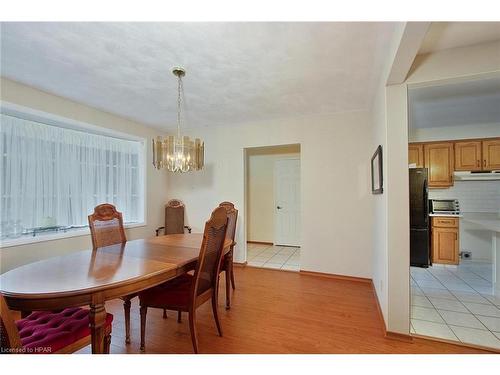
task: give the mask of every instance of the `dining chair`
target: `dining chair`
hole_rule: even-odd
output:
[[[149,307],[167,309],[188,312],[190,333],[194,352],[198,354],[198,342],[196,328],[196,309],[207,301],[211,300],[213,314],[219,335],[222,336],[222,328],[218,317],[217,302],[218,277],[224,246],[227,223],[227,214],[224,208],[218,206],[212,213],[210,218],[205,225],[203,238],[196,267],[193,275],[186,273],[170,281],[139,293],[141,325],[141,339],[140,350],[145,351],[145,335],[147,311]]]
[[[108,246],[119,244],[123,244],[127,241],[124,229],[123,222],[122,213],[117,211],[114,205],[106,203],[99,205],[94,208],[94,213],[88,216],[88,220],[91,234],[94,251],[98,248]],[[125,328],[125,342],[130,344],[130,319],[131,299],[137,296],[137,293],[120,297],[124,302]]]
[[[156,231],[156,236],[160,235],[159,234],[160,230],[163,230],[165,235],[172,234],[183,234],[186,228],[190,234],[191,232],[191,227],[184,224],[184,220],[185,206],[181,200],[175,199],[170,199],[165,206],[165,225],[157,228]]]
[[[233,203],[225,201],[219,204],[219,207],[225,208],[227,215],[228,219],[228,223],[226,233],[226,241],[227,239],[231,240],[231,244],[230,249],[224,256],[222,262],[220,272],[225,272],[226,309],[230,309],[231,300],[230,299],[230,286],[234,291],[235,287],[234,275],[233,262],[233,254],[234,246],[236,245],[235,238],[236,227],[238,212]]]
[[[1,353],[52,354],[62,354],[75,352],[91,343],[91,332],[89,326],[89,310],[77,307],[67,308],[61,311],[35,311],[23,319],[15,321],[3,295],[0,294],[0,311]],[[107,312],[104,330],[104,352],[109,353],[111,338],[113,315]]]
[[[165,225],[157,228],[156,231],[156,236],[159,236],[159,232],[162,230],[164,231],[164,235],[175,234],[184,234],[186,228],[190,234],[192,229],[192,228],[184,223],[185,206],[181,200],[177,199],[170,199],[165,206]],[[167,320],[167,313],[166,308],[163,312],[163,318]],[[181,322],[181,313],[182,312],[178,311],[178,322]]]

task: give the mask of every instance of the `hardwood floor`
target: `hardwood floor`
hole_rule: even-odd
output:
[[[229,311],[224,308],[224,282],[221,283],[219,310],[224,336],[218,337],[209,302],[198,309],[198,328],[200,353],[479,353],[483,351],[422,339],[414,339],[411,343],[385,338],[370,284],[346,280],[338,280],[315,276],[302,275],[298,273],[248,267],[235,267],[236,289],[232,296],[232,307]],[[162,319],[162,309],[149,309],[146,332],[146,353],[192,353],[187,315],[183,314],[183,323],[177,323],[175,312],[169,312],[167,320]],[[112,301],[106,304],[106,309],[114,314],[111,349],[111,353],[139,353],[140,327],[138,301],[135,297],[132,301],[131,322],[131,344],[125,345],[123,305],[121,300]],[[90,348],[86,347],[78,353],[90,353]]]

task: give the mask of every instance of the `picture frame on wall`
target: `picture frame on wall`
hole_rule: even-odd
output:
[[[376,150],[371,159],[371,176],[372,194],[383,194],[383,166],[382,151],[382,147],[383,146],[379,145]]]

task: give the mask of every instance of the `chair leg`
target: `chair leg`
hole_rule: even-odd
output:
[[[215,290],[214,293],[212,295],[212,301],[211,299],[212,305],[212,309],[218,332],[221,337],[223,336],[222,332],[222,328],[219,320],[217,306],[217,294]]]
[[[181,323],[182,319],[181,321],[182,317],[182,313],[179,309],[178,314],[177,322],[180,323]]]
[[[228,268],[229,267],[226,267],[225,276],[225,284],[226,304],[226,310],[229,310],[230,308],[231,301],[230,300],[230,291],[231,293],[230,286],[230,272]],[[218,294],[218,290],[217,291],[216,289],[215,294]]]
[[[126,297],[124,299],[124,304],[125,326],[125,341],[128,345],[130,342],[130,318],[131,302],[130,298]]]
[[[147,310],[147,306],[141,306],[140,309],[141,329],[140,349],[142,351],[146,350],[145,349],[145,338],[146,320]]]
[[[191,337],[193,348],[195,354],[198,354],[198,343],[196,327],[196,316],[195,309],[193,306],[193,308],[189,310],[189,325]]]
[[[165,309],[163,309],[163,319],[167,319],[167,310]]]
[[[231,260],[230,269],[230,275],[232,287],[233,291],[235,289],[235,285],[234,272],[234,268],[233,263]]]
[[[111,338],[111,334],[107,334],[104,338],[104,354],[110,354],[110,348]]]

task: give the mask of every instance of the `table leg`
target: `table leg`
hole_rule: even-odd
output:
[[[106,317],[106,313],[104,303],[90,304],[89,323],[91,332],[91,336],[92,354],[100,354],[104,353],[104,332]]]

